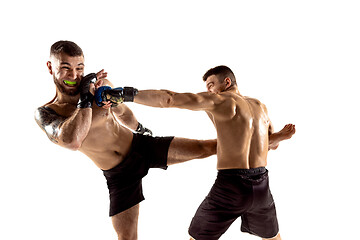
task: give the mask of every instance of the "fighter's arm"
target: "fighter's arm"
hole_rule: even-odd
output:
[[[284,126],[283,129],[278,132],[274,132],[269,135],[269,150],[274,150],[278,148],[280,142],[284,140],[290,139],[295,133],[296,132],[295,125],[291,124],[288,124]]]
[[[280,140],[279,142],[277,136],[279,135],[274,134],[274,127],[269,117],[268,116],[268,112],[266,107],[265,104],[261,104],[261,107],[264,112],[266,117],[267,117],[267,121],[269,122],[268,127],[268,137],[269,141],[268,146],[268,150],[276,150],[278,148]]]
[[[276,150],[278,148],[279,142],[278,140],[277,142],[277,139],[274,134],[274,128],[272,123],[270,120],[268,131],[269,140],[268,149],[271,150]]]
[[[131,109],[124,104],[114,104],[110,102],[112,101],[108,101],[106,102],[102,102],[103,106],[102,107],[108,109],[106,108],[111,108],[112,112],[115,116],[121,123],[137,133],[148,135],[152,135],[152,131],[147,128],[143,127],[143,126],[136,118]],[[108,80],[107,79],[103,79],[101,83],[102,86],[107,86],[112,88],[113,84]],[[98,89],[101,86],[97,86]]]
[[[90,128],[92,115],[92,108],[80,108],[76,109],[72,116],[67,118],[58,114],[52,109],[48,107],[41,107],[36,110],[35,115],[35,119],[37,123],[45,132],[51,141],[59,145],[67,148],[73,150],[77,150],[80,148],[83,141],[87,135]]]
[[[167,90],[143,90],[138,92],[134,98],[134,102],[136,103],[154,107],[165,108],[178,108],[191,110],[195,111],[199,111],[203,110],[214,114],[214,111],[218,105],[225,103],[228,99],[219,94],[215,94],[207,92],[197,93],[198,94],[190,93],[178,93]]]
[[[112,107],[111,110],[115,116],[119,119],[122,124],[135,131],[139,123],[138,122],[135,116],[129,107],[128,107],[124,104],[120,104],[115,107]]]
[[[139,122],[138,121],[135,116],[131,110],[127,105],[123,104],[119,104],[115,107],[112,107],[111,109],[113,113],[120,122],[132,130],[138,133],[148,135],[152,135],[152,131],[149,129],[145,127]]]
[[[288,124],[283,127],[283,129],[278,132],[274,132],[274,127],[270,119],[268,117],[268,122],[269,122],[268,132],[269,140],[268,149],[271,150],[276,150],[278,147],[280,142],[284,140],[290,139],[295,132],[295,125],[291,124]],[[265,113],[266,116],[269,117],[268,116],[268,112],[266,107],[263,103],[262,106],[262,108]]]
[[[82,77],[79,87],[80,97],[76,108],[71,115],[66,117],[59,114],[49,106],[38,108],[35,113],[35,119],[38,124],[45,132],[51,141],[59,145],[72,150],[77,150],[80,148],[90,129],[92,118],[92,109],[93,95],[95,88],[94,82],[99,79],[106,77],[107,73],[102,70],[96,74],[92,73]],[[56,105],[54,105],[55,108],[56,110]]]

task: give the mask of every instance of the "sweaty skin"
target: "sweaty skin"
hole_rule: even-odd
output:
[[[35,118],[40,127],[45,131],[51,140],[61,146],[74,150],[79,150],[90,158],[100,169],[107,170],[119,164],[129,150],[132,139],[132,132],[120,124],[116,119],[118,119],[131,129],[136,129],[137,125],[137,121],[132,112],[126,105],[122,104],[115,108],[109,109],[100,108],[94,104],[92,108],[78,109],[76,107],[79,97],[76,93],[83,73],[84,59],[82,56],[76,57],[71,57],[63,53],[56,57],[54,55],[48,63],[49,72],[55,76],[54,81],[57,88],[57,99],[52,103],[44,105],[54,111],[46,111],[40,108],[35,112]],[[112,84],[103,78],[107,76],[105,72],[101,71],[97,75],[98,79],[103,79],[96,84],[105,82],[108,86]],[[68,84],[68,82],[76,82],[76,84]],[[93,90],[96,86],[92,86]]]
[[[290,124],[285,126],[283,130],[276,135],[272,141],[273,127],[268,115],[265,105],[256,99],[242,96],[239,91],[236,85],[230,87],[230,80],[228,79],[221,83],[216,75],[212,75],[207,78],[206,83],[208,91],[196,94],[190,93],[177,93],[166,90],[144,90],[139,92],[135,97],[134,102],[145,105],[154,107],[175,108],[187,109],[197,111],[205,111],[215,126],[217,133],[217,169],[245,169],[263,167],[267,166],[267,154],[269,149],[276,149],[280,140],[284,140],[290,138],[295,132],[295,126]],[[272,143],[269,145],[269,138]]]
[[[217,167],[219,170],[228,169],[247,169],[267,166],[267,154],[269,149],[276,149],[280,141],[291,138],[295,131],[295,126],[291,124],[286,125],[280,132],[273,134],[273,127],[268,115],[265,105],[256,99],[242,96],[239,91],[236,85],[231,85],[231,78],[219,79],[217,75],[210,75],[205,80],[208,91],[196,94],[190,93],[178,93],[165,90],[149,90],[139,91],[137,97],[136,95],[133,102],[154,107],[187,109],[197,111],[205,111],[215,126],[217,133]],[[281,240],[279,232],[273,239]]]
[[[79,91],[80,82],[84,73],[84,56],[78,56],[72,57],[64,53],[53,55],[47,63],[48,71],[52,75],[54,83],[56,87],[56,97],[51,101],[43,106],[38,108],[35,113],[35,120],[51,141],[60,146],[73,150],[79,150],[90,158],[100,169],[105,170],[111,169],[123,161],[130,149],[134,133],[130,130],[136,130],[139,123],[130,109],[124,104],[120,104],[115,107],[110,108],[111,104],[107,101],[104,107],[100,108],[95,104],[90,108],[77,108],[77,104],[80,96]],[[167,165],[179,163],[194,159],[207,157],[216,153],[216,140],[198,140],[179,138],[175,137],[171,143],[168,152]],[[129,239],[133,240],[137,239],[137,226],[139,211],[139,204],[138,204],[112,217],[113,226],[118,235],[118,239]],[[103,85],[113,86],[106,78],[107,74],[102,70],[96,74],[98,81],[94,84],[90,84],[90,92],[94,94],[95,89]]]
[[[49,72],[53,77],[56,88],[57,98],[44,106],[51,109],[38,108],[35,114],[35,119],[40,127],[45,131],[51,141],[59,145],[72,150],[78,150],[87,155],[101,170],[107,170],[116,166],[122,161],[129,151],[132,142],[133,134],[129,129],[136,130],[138,122],[131,110],[124,104],[120,104],[113,108],[108,102],[102,109],[95,104],[90,108],[85,108],[81,109],[76,107],[79,99],[79,92],[78,88],[83,74],[84,62],[83,56],[71,57],[66,54],[62,53],[56,56],[51,56],[50,60],[47,64]],[[168,165],[178,163],[197,158],[204,158],[209,156],[215,154],[216,140],[198,140],[175,138],[170,145],[168,156]],[[108,80],[104,79],[107,75],[103,70],[97,73],[98,80],[95,85],[91,85],[90,92],[94,93],[95,89],[103,85],[113,86]],[[67,81],[76,82],[76,84],[67,84]]]

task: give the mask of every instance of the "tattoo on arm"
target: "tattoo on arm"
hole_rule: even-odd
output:
[[[35,119],[37,123],[45,132],[51,141],[55,143],[58,143],[58,135],[60,127],[64,122],[66,118],[58,114],[53,110],[47,107],[40,107],[36,110],[35,115]]]

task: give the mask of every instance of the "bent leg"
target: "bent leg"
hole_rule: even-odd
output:
[[[170,165],[185,162],[194,159],[205,158],[210,156],[216,154],[217,141],[216,139],[212,140],[196,140],[192,139],[180,138],[175,137],[172,141],[169,147],[167,165]]]
[[[113,226],[118,236],[118,240],[137,240],[137,228],[138,224],[139,208],[139,204],[138,204],[126,210],[113,216],[112,215],[112,220]]]

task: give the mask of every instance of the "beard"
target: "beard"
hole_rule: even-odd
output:
[[[62,81],[59,80],[55,78],[55,76],[54,75],[53,79],[57,89],[63,94],[70,96],[75,96],[79,94],[80,92],[79,87],[70,88],[70,89],[63,85],[62,86]],[[79,83],[79,80],[78,81]]]

